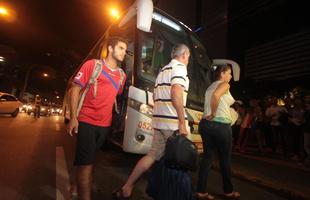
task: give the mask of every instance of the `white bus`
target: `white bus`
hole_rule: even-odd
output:
[[[190,137],[193,142],[196,143],[198,148],[202,148],[200,135],[198,133],[198,124],[202,115],[205,89],[210,85],[210,81],[208,77],[208,71],[213,64],[220,64],[227,63],[232,64],[234,80],[239,80],[240,69],[238,64],[230,60],[219,59],[211,61],[208,56],[203,45],[193,31],[181,22],[175,19],[159,9],[153,7],[152,0],[138,1],[128,10],[126,14],[108,28],[105,33],[85,59],[102,59],[106,54],[107,39],[111,36],[120,36],[128,40],[128,45],[127,55],[123,64],[123,68],[127,75],[126,85],[123,94],[118,97],[118,106],[120,114],[114,112],[111,139],[120,144],[125,152],[144,154],[150,149],[153,135],[152,124],[152,113],[153,101],[152,94],[156,77],[160,68],[170,61],[170,53],[173,46],[178,43],[184,43],[191,49],[191,55],[188,70],[188,74],[190,82],[186,111],[192,133]],[[63,111],[68,114],[67,96],[65,98]]]

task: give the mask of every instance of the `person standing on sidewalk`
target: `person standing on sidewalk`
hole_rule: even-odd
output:
[[[284,122],[282,122],[286,120],[279,120],[286,116],[288,112],[286,108],[283,106],[279,106],[277,103],[277,99],[276,97],[272,97],[271,102],[272,100],[272,104],[266,109],[265,114],[270,120],[270,124],[271,128],[273,141],[272,148],[273,152],[277,153],[283,153],[283,155],[287,154],[287,130],[283,127],[285,126]]]
[[[147,155],[140,159],[125,184],[119,189],[113,192],[114,199],[129,199],[135,184],[142,174],[148,170],[152,166],[156,160],[158,160],[163,156],[167,138],[171,136],[176,130],[185,135],[189,134],[188,129],[188,123],[185,112],[185,108],[189,84],[189,80],[187,76],[187,67],[189,60],[190,52],[188,47],[183,44],[179,44],[173,47],[171,54],[172,61],[161,69],[156,79],[153,97],[154,101],[153,118],[152,124],[154,129],[153,139],[151,148]]]
[[[78,103],[81,91],[83,91],[89,82],[95,67],[96,60],[89,60],[85,62],[73,80],[73,84],[70,99],[71,118],[69,125],[69,133],[72,137],[75,132],[77,135],[77,140],[74,164],[75,179],[77,188],[78,198],[80,200],[91,200],[92,174],[93,166],[95,159],[96,150],[100,148],[109,132],[112,120],[112,111],[114,102],[117,94],[122,92],[126,77],[123,77],[123,80],[121,84],[122,71],[117,65],[124,60],[126,54],[127,44],[125,40],[117,37],[113,37],[109,39],[107,47],[107,56],[102,62],[102,70],[97,80],[96,96],[94,96],[95,90],[94,91],[95,84],[91,85],[86,95],[79,113],[77,117]],[[74,192],[75,183],[74,181],[70,192]]]
[[[202,119],[199,124],[199,132],[201,135],[203,143],[203,147],[204,153],[200,165],[197,189],[197,199],[214,199],[214,196],[210,195],[206,190],[209,171],[212,163],[212,155],[217,147],[219,153],[219,159],[222,177],[223,177],[223,189],[225,197],[231,199],[237,199],[240,197],[240,193],[234,191],[231,179],[231,170],[230,163],[232,147],[232,133],[231,124],[233,120],[231,116],[230,107],[235,101],[229,90],[230,87],[229,82],[232,78],[231,71],[231,67],[227,65],[222,65],[218,66],[213,66],[211,70],[212,75],[211,80],[213,82],[207,89],[205,94],[204,111]]]

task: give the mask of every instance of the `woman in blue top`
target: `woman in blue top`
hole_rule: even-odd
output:
[[[219,159],[223,183],[224,196],[230,199],[238,199],[241,195],[237,192],[233,191],[233,188],[231,180],[231,174],[230,163],[232,143],[232,135],[231,124],[233,124],[237,116],[231,114],[233,113],[231,106],[235,101],[229,90],[230,87],[229,82],[232,78],[230,66],[226,65],[221,66],[213,66],[211,71],[212,73],[211,81],[213,82],[207,89],[205,94],[204,111],[202,119],[199,124],[199,132],[202,138],[204,151],[204,154],[200,164],[199,176],[197,190],[197,199],[214,199],[214,196],[210,195],[206,190],[209,170],[212,162],[212,155],[215,149],[217,148],[219,152]]]

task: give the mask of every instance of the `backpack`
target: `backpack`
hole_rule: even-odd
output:
[[[100,75],[102,71],[102,66],[103,64],[101,60],[95,60],[95,65],[91,76],[84,90],[80,96],[80,98],[77,109],[77,116],[78,116],[84,101],[86,95],[91,85],[94,85],[93,90],[94,88],[93,97],[96,98],[97,92],[97,80]],[[124,78],[124,72],[120,67],[119,70],[120,74],[119,87],[122,85]],[[117,86],[110,76],[106,73],[104,75],[111,81],[113,86],[118,90]],[[118,115],[119,113],[119,111],[117,105],[117,101],[116,98],[114,102],[115,106],[115,110]]]

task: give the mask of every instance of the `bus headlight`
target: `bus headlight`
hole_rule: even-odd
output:
[[[128,107],[129,106],[138,111],[141,113],[142,113],[148,116],[152,116],[153,114],[153,108],[151,106],[144,103],[139,102],[133,99],[129,99],[128,103]]]
[[[142,113],[143,113],[147,115],[153,115],[153,108],[150,106],[146,104],[141,104],[140,107],[139,111]]]

